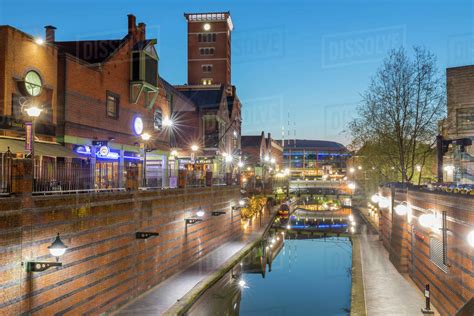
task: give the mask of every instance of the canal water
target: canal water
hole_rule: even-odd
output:
[[[298,237],[306,239],[295,239],[298,235],[291,235],[285,236],[283,232],[272,232],[265,242],[255,248],[238,264],[227,274],[201,296],[189,311],[188,315],[344,315],[348,315],[350,310],[352,247],[348,237],[330,237],[324,238]]]

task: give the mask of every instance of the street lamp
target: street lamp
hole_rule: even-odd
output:
[[[31,144],[31,153],[30,151],[32,162],[33,180],[33,184],[34,186],[35,176],[35,153],[34,149],[35,145],[35,130],[36,120],[40,115],[42,111],[42,109],[36,106],[31,106],[25,109],[25,110],[27,114],[31,119],[31,138],[29,141],[29,135],[26,135],[25,139],[26,145],[30,140]]]
[[[145,188],[147,185],[146,172],[146,168],[147,160],[146,162],[147,156],[147,142],[151,139],[151,135],[148,133],[143,133],[142,132],[141,137],[144,142],[144,161],[142,171],[142,178],[143,176],[142,182],[142,184]]]
[[[163,123],[162,123],[164,127],[172,127],[173,125],[173,120],[168,117],[167,117],[163,119]]]
[[[38,36],[35,40],[35,43],[39,45],[43,45],[44,43],[44,42],[43,38],[39,37]]]
[[[355,168],[351,167],[349,170],[349,171],[351,174],[355,172]]]
[[[421,226],[426,228],[434,226],[435,222],[435,215],[432,213],[428,213],[430,214],[422,214],[418,219],[419,223]]]
[[[194,144],[191,146],[191,150],[194,152],[198,151],[199,147],[198,145]]]
[[[42,262],[30,261],[26,263],[27,272],[41,272],[46,270],[51,267],[59,267],[63,265],[59,261],[59,257],[63,255],[66,251],[68,247],[64,244],[60,238],[59,232],[52,244],[48,247],[49,251],[52,256],[56,257],[56,262]]]

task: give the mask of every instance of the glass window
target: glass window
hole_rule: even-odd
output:
[[[119,105],[119,97],[113,93],[107,92],[106,109],[106,111],[107,117],[111,118],[118,119]]]
[[[154,129],[160,131],[162,128],[162,111],[158,109],[154,111],[154,120],[153,118],[154,125]]]
[[[457,115],[457,126],[458,130],[464,131],[465,130],[474,130],[474,108],[467,108],[463,109],[458,109],[456,113]]]

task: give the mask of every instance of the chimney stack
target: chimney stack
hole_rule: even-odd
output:
[[[141,21],[138,25],[139,40],[142,41],[144,41],[146,38],[146,24],[142,22]]]
[[[49,26],[45,26],[46,32],[46,34],[45,39],[46,43],[54,43],[55,41],[55,33],[56,27],[55,27],[51,25],[47,25]]]
[[[135,33],[136,29],[136,17],[132,14],[128,14],[128,35],[133,35]]]

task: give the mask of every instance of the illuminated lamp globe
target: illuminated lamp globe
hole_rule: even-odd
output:
[[[435,218],[434,214],[422,214],[418,219],[419,224],[423,227],[432,227],[435,223]]]
[[[388,208],[390,204],[388,199],[383,197],[380,197],[379,201],[378,203],[380,208]]]
[[[245,204],[245,200],[241,199],[240,201],[239,199],[239,204],[240,206],[244,206]]]
[[[195,214],[199,217],[203,217],[205,213],[204,211],[200,210]]]
[[[467,239],[470,246],[474,248],[474,230],[473,230],[469,232],[467,236]]]
[[[163,122],[163,126],[168,127],[174,126],[173,125],[173,121],[169,118],[164,118]]]
[[[378,203],[380,199],[380,198],[378,194],[374,194],[371,198],[371,201],[374,203]]]
[[[142,135],[141,133],[141,138],[145,141],[147,141],[151,139],[151,135],[148,133],[143,133]]]
[[[400,204],[395,207],[395,211],[398,215],[403,216],[407,214],[408,212],[408,206],[404,204]]]
[[[246,282],[243,280],[239,280],[238,285],[242,288],[244,288],[246,286]]]
[[[228,163],[232,162],[233,158],[232,155],[227,154],[226,156],[225,154],[225,161]]]
[[[238,162],[238,167],[241,168],[244,166],[244,163],[241,161]]]
[[[39,117],[42,111],[42,109],[36,106],[33,106],[26,109],[27,115],[31,117]]]
[[[200,148],[196,145],[194,143],[191,147],[192,152],[193,151],[196,151]]]
[[[54,241],[48,248],[51,255],[55,257],[59,257],[63,255],[66,251],[68,247],[64,244],[60,238],[59,233],[58,233],[55,240]]]

